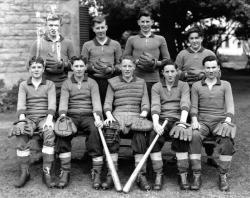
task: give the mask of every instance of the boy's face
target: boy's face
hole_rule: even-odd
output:
[[[103,39],[104,39],[106,38],[106,34],[108,27],[106,24],[106,21],[101,22],[103,23],[95,23],[93,27],[92,28],[94,32],[95,33],[97,38],[102,40]]]
[[[151,28],[154,22],[151,18],[152,17],[147,16],[143,16],[136,22],[138,22],[138,26],[139,25],[142,32],[147,33],[152,30],[151,29]]]
[[[135,65],[131,60],[125,59],[122,61],[121,68],[122,76],[126,78],[129,78],[133,76],[135,68]]]
[[[168,83],[172,83],[174,82],[176,77],[178,73],[177,74],[177,70],[174,65],[166,65],[163,70],[162,73],[165,79]]]
[[[188,40],[191,46],[190,47],[195,50],[198,50],[201,46],[203,39],[198,33],[194,32],[190,34],[188,38]]]
[[[54,37],[58,35],[59,34],[60,24],[60,20],[48,20],[47,23],[47,30],[50,36]]]
[[[31,77],[37,79],[42,78],[42,77],[44,70],[44,66],[40,63],[33,62],[30,66],[29,69],[29,74],[30,72]]]
[[[71,65],[71,69],[72,69],[75,76],[76,77],[82,78],[80,77],[84,76],[85,72],[87,68],[87,67],[83,61],[81,60],[75,60],[72,66]]]
[[[212,61],[209,61],[205,62],[204,66],[206,78],[213,79],[218,77],[219,75],[220,69],[216,60]]]

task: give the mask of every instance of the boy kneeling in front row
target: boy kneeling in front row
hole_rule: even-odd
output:
[[[18,97],[17,112],[19,119],[14,125],[11,135],[15,135],[16,137],[18,163],[20,167],[21,173],[19,178],[15,184],[15,187],[23,187],[30,178],[29,167],[30,145],[29,141],[32,137],[37,136],[43,139],[43,146],[42,150],[43,158],[43,180],[45,184],[49,187],[54,187],[56,182],[52,181],[50,170],[51,171],[52,162],[54,161],[54,146],[55,136],[53,131],[54,127],[53,117],[56,110],[56,92],[54,83],[52,81],[46,80],[42,77],[44,70],[44,60],[40,57],[32,57],[29,63],[29,68],[30,78],[27,80],[22,82],[19,87]]]

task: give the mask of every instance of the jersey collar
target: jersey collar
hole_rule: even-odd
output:
[[[73,73],[71,77],[72,78],[70,78],[72,83],[78,83],[78,82],[75,78]],[[88,76],[85,72],[84,77],[82,80],[82,82],[85,81],[87,81],[88,77]]]
[[[33,85],[32,82],[32,77],[29,77],[27,81],[27,85]],[[40,84],[41,85],[46,85],[46,80],[43,76],[42,79],[42,80]]]
[[[102,46],[98,41],[96,38],[96,36],[93,40],[94,44],[97,46]],[[105,45],[109,45],[111,41],[112,40],[108,37],[107,36],[107,41],[103,44]]]
[[[142,35],[142,31],[141,33],[140,31],[138,35],[141,37],[139,38],[146,38],[146,37],[143,33]],[[154,38],[155,35],[152,31],[149,37],[150,38]]]
[[[187,51],[190,53],[196,53],[189,47],[188,46]],[[203,47],[202,47],[196,52],[198,53],[199,51],[199,53],[203,52],[205,48]]]
[[[122,83],[123,82],[130,83],[126,81],[125,81],[122,76],[123,75],[119,75],[119,77]],[[129,82],[135,82],[136,80],[136,78],[133,74],[133,77],[131,81]]]
[[[207,84],[205,80],[207,78],[203,78],[201,81],[202,86],[206,86]],[[221,81],[220,78],[217,78],[217,83],[216,81],[215,85],[221,85]]]
[[[172,87],[177,87],[178,85],[179,79],[177,75],[176,77]],[[162,79],[161,77],[161,83],[163,87],[166,87],[166,84],[164,76]]]

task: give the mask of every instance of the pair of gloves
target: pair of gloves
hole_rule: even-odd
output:
[[[99,59],[92,63],[92,69],[94,72],[94,74],[93,75],[97,77],[105,77],[111,74],[113,74],[113,73],[115,69],[112,63],[111,63],[103,58],[99,58]]]
[[[235,138],[236,132],[236,125],[230,122],[228,122],[224,121],[224,122],[219,123],[214,130],[213,133],[216,135],[224,137],[229,137],[233,139]]]
[[[55,124],[55,134],[62,137],[65,137],[73,135],[77,133],[77,128],[71,118],[67,116],[60,116],[57,120]]]
[[[70,67],[70,63],[62,60],[60,61],[59,61],[52,59],[46,59],[45,66],[45,71],[52,74],[59,74],[64,73],[64,71]]]
[[[174,137],[172,138],[179,139],[185,141],[191,141],[192,139],[192,130],[191,125],[183,122],[176,122],[175,126],[172,128],[169,135],[171,136],[169,137]]]
[[[204,73],[197,74],[193,74],[186,72],[182,72],[180,75],[180,80],[187,82],[194,82],[202,79],[205,75]]]
[[[170,137],[186,141],[191,141],[192,139],[192,129],[190,125],[186,123],[180,122],[176,122],[175,126],[174,126],[170,132]],[[236,132],[236,125],[232,123],[224,121],[224,122],[219,123],[214,130],[213,133],[216,135],[224,137],[229,137],[233,139],[235,138]]]
[[[153,72],[155,70],[157,63],[157,59],[156,59],[149,53],[145,52],[144,51],[136,62],[136,66],[142,70],[146,72]]]
[[[34,132],[34,128],[33,124],[34,125],[30,120],[26,119],[22,120],[19,120],[13,123],[13,126],[9,133],[8,137],[23,135],[27,135],[31,137],[33,136]]]

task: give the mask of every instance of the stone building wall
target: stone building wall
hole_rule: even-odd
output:
[[[6,86],[10,87],[14,84],[21,78],[27,78],[27,71],[25,66],[30,47],[32,43],[36,38],[36,28],[39,23],[44,23],[46,15],[51,9],[51,5],[57,6],[56,12],[63,14],[63,19],[62,34],[73,41],[77,55],[79,52],[79,0],[0,0],[0,71],[0,79],[4,79]],[[41,14],[41,19],[36,18],[36,13],[38,10]]]

